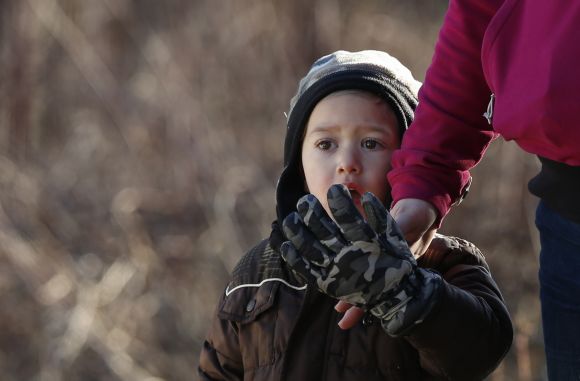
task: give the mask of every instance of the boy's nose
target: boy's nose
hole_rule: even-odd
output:
[[[361,170],[360,161],[353,155],[343,155],[337,167],[337,172],[341,174],[359,173]]]

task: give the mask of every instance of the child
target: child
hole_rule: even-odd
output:
[[[399,145],[402,135],[412,120],[419,84],[401,63],[386,53],[375,51],[348,52],[339,51],[318,59],[300,83],[296,96],[291,101],[284,151],[285,166],[276,191],[278,220],[274,223],[271,236],[250,250],[237,265],[218,305],[217,312],[201,352],[199,373],[202,380],[366,380],[483,379],[497,366],[512,344],[512,324],[500,293],[479,250],[469,243],[456,238],[437,236],[427,251],[415,261],[393,221],[382,205],[390,203],[390,189],[386,180],[391,154]],[[339,299],[356,305],[367,311],[361,323],[348,330],[337,327],[342,315],[333,308]]]

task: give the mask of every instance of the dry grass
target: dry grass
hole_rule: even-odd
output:
[[[446,5],[446,1],[282,1],[248,0],[242,2],[199,0],[142,1],[7,0],[0,3],[0,373],[3,381],[113,380],[188,380],[195,377],[199,350],[213,309],[230,269],[243,252],[266,234],[274,214],[274,188],[281,164],[285,109],[298,81],[314,58],[334,50],[385,49],[401,59],[422,80]],[[533,217],[534,200],[526,193],[525,182],[536,170],[535,162],[510,144],[496,142],[476,172],[472,195],[449,217],[444,232],[469,238],[484,250],[506,296],[517,327],[515,346],[491,380],[540,380],[543,364],[538,308]]]

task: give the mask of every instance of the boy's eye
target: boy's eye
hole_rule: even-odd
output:
[[[363,148],[373,150],[381,147],[381,143],[376,140],[371,138],[366,138],[368,139],[364,139],[361,143],[361,145]]]
[[[332,142],[328,140],[324,140],[317,142],[316,146],[320,149],[323,150],[327,150],[331,149],[332,145]]]

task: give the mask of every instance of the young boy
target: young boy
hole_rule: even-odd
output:
[[[318,59],[299,85],[297,94],[291,101],[284,152],[285,167],[276,188],[278,221],[274,223],[271,236],[250,250],[237,265],[218,305],[217,312],[201,353],[199,373],[202,380],[411,380],[444,379],[471,380],[484,378],[497,366],[512,344],[512,324],[500,293],[479,250],[469,243],[456,238],[437,236],[424,254],[415,260],[389,214],[382,206],[390,203],[390,189],[386,180],[391,154],[399,145],[402,135],[412,120],[419,84],[401,63],[386,53],[375,51],[348,52],[339,51]],[[333,308],[339,299],[358,306],[367,311],[361,323],[347,330],[337,327],[342,315]]]

